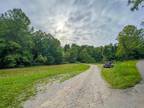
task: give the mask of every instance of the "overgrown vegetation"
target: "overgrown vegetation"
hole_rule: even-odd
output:
[[[126,88],[134,86],[136,84],[141,81],[141,77],[136,67],[136,61],[126,61],[124,62],[116,62],[114,67],[112,68],[102,68],[102,75],[105,80],[114,88]]]
[[[45,78],[49,79],[60,76],[63,78],[60,80],[64,80],[71,77],[76,75],[84,71],[89,68],[89,66],[84,64],[67,64],[67,65],[49,66],[38,66],[34,67],[24,68],[8,69],[0,70],[0,108],[15,108],[19,107],[20,103],[27,98],[32,95],[36,92],[34,86],[37,81],[40,81],[44,79]]]

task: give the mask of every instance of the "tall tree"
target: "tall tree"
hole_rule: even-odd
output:
[[[62,50],[60,46],[60,42],[56,39],[50,34],[48,34],[44,32],[40,31],[36,31],[33,35],[33,39],[34,43],[33,51],[34,59],[38,60],[37,59],[41,56],[41,58],[43,57],[47,59],[45,63],[48,64],[58,64],[62,62]]]
[[[123,30],[119,33],[118,38],[118,48],[117,55],[123,57],[121,58],[128,59],[135,58],[143,56],[144,52],[144,38],[143,31],[142,29],[138,30],[135,26],[131,25],[126,25],[128,26],[125,26]]]
[[[12,9],[14,10],[9,10],[3,14],[0,15],[0,68],[13,67],[30,65],[39,64],[58,64],[62,63],[63,58],[62,49],[60,45],[60,42],[51,35],[41,31],[34,31],[33,27],[31,27],[29,19],[21,9]]]
[[[117,47],[118,46],[111,44],[107,45],[104,46],[102,51],[103,61],[110,60],[115,60],[116,58],[116,54],[115,56]]]
[[[79,57],[79,61],[85,63],[94,63],[95,61],[95,60],[88,52],[86,48],[83,48],[80,52]]]
[[[3,50],[1,52],[1,63],[6,67],[13,67],[17,65],[17,64],[22,65],[29,65],[31,61],[31,55],[32,57],[30,48],[31,49],[33,45],[31,34],[30,21],[29,19],[21,9],[12,9],[14,10],[9,10],[3,14],[0,15],[0,39],[3,43],[2,42],[4,48],[2,48]],[[11,50],[14,49],[16,50]],[[9,61],[8,63],[6,62]]]

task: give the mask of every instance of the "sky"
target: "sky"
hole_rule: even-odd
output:
[[[56,38],[59,39],[62,45],[75,43],[79,45],[88,45],[99,46],[117,42],[116,40],[118,33],[122,30],[124,26],[130,24],[139,27],[141,22],[144,18],[144,9],[140,9],[139,11],[132,12],[127,4],[127,0],[0,0],[0,13],[4,13],[6,11],[10,9],[17,8],[21,8],[26,14],[30,19],[32,24],[37,30],[41,30],[45,32],[50,33]]]

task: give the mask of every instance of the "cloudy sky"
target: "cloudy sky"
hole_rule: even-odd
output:
[[[32,24],[36,29],[40,29],[44,31],[52,34],[61,41],[62,45],[70,43],[76,43],[80,45],[85,44],[97,46],[103,45],[116,42],[116,38],[119,31],[121,31],[124,26],[128,24],[132,24],[138,26],[139,26],[142,19],[144,19],[144,9],[139,9],[141,10],[132,13],[127,5],[127,0],[0,0],[0,13],[2,13],[9,9],[16,8],[21,8],[27,15],[30,19],[32,23]]]

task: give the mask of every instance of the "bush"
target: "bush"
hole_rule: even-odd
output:
[[[47,57],[40,55],[35,59],[36,63],[41,64],[45,64],[47,61]]]
[[[10,68],[15,67],[17,63],[16,64],[16,60],[15,55],[8,55],[7,57],[6,55],[2,61],[5,66],[5,67]]]
[[[21,61],[24,66],[32,65],[33,58],[32,54],[28,51],[24,51],[21,57]]]
[[[53,56],[48,56],[47,58],[47,62],[45,63],[50,64],[54,64],[55,60]]]

